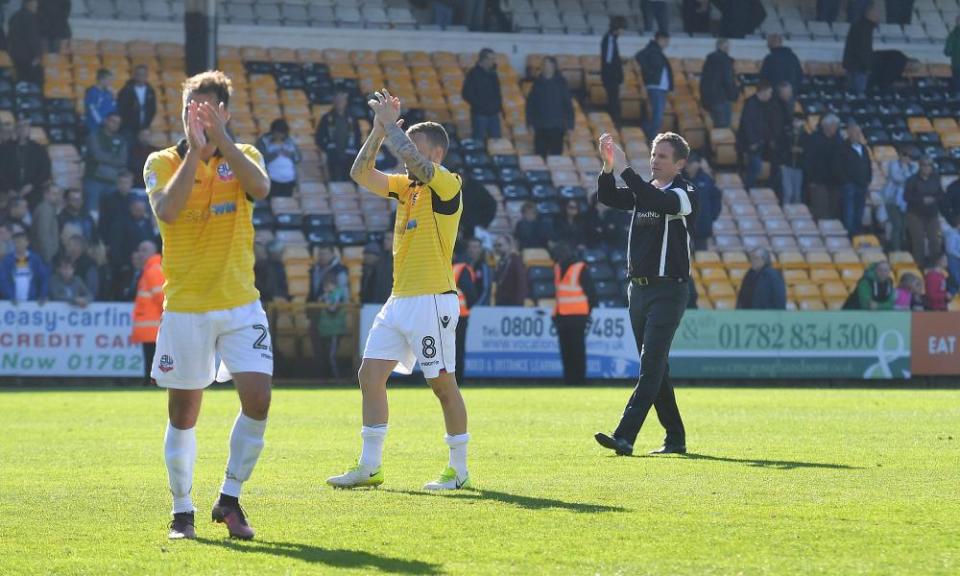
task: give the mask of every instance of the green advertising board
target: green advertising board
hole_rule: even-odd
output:
[[[795,379],[839,378],[872,379],[906,378],[910,376],[911,317],[909,312],[883,311],[839,311],[817,312],[769,311],[705,311],[689,310],[675,336],[671,352],[670,369],[671,376],[690,378],[772,378]]]

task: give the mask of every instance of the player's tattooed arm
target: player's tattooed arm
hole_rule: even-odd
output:
[[[375,169],[377,155],[384,138],[383,128],[375,121],[373,127],[355,159],[350,172],[350,178],[359,185],[381,196],[386,196],[388,192],[388,181],[386,175]]]
[[[398,126],[391,124],[387,129],[387,135],[386,142],[389,149],[404,162],[410,174],[421,182],[428,183],[433,180],[435,172],[435,166],[432,161],[420,153],[416,146],[405,132]]]

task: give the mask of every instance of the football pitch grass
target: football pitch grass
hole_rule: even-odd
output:
[[[360,396],[356,389],[276,389],[266,447],[242,499],[258,537],[252,543],[227,540],[225,527],[208,522],[226,460],[228,435],[239,404],[231,388],[208,391],[198,427],[199,451],[193,493],[197,508],[198,541],[167,541],[170,502],[162,449],[166,395],[160,390],[0,390],[0,574],[179,574],[622,574],[627,575],[958,574],[960,566],[960,390],[680,389],[677,396],[688,427],[688,456],[616,458],[593,443],[592,433],[612,428],[628,394],[627,388],[468,388],[473,491],[430,495],[420,489],[447,465],[441,412],[427,388],[391,389],[391,423],[385,451],[385,485],[378,490],[334,491],[323,484],[326,477],[349,468],[359,452]],[[639,452],[658,447],[662,432],[653,414],[636,445]]]

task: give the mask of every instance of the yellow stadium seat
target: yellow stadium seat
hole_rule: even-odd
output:
[[[717,281],[728,281],[728,276],[724,268],[718,267],[705,267],[700,269],[701,278],[706,282]]]
[[[724,252],[722,255],[722,259],[725,266],[728,270],[735,269],[746,269],[750,268],[750,263],[745,253],[743,252]]]
[[[699,268],[705,265],[718,265],[721,261],[719,254],[713,251],[695,251],[695,266]]]
[[[811,298],[815,297],[819,299],[820,291],[816,285],[812,284],[798,284],[788,288],[788,292],[790,296],[797,299],[806,298]]]
[[[833,268],[834,264],[829,254],[825,252],[809,252],[806,256],[807,262],[811,269],[814,268]]]
[[[888,254],[890,264],[894,269],[909,268],[916,267],[916,264],[911,253],[903,251],[896,251]]]
[[[811,281],[815,283],[820,283],[828,281],[840,281],[840,276],[835,268],[813,268],[810,273]]]
[[[798,309],[805,311],[821,311],[826,310],[826,306],[822,300],[818,298],[804,298],[802,299],[798,299]]]
[[[748,268],[733,268],[728,270],[729,277],[732,284],[739,289],[739,287],[742,283],[743,279],[748,271]]]
[[[522,251],[523,262],[529,267],[532,266],[553,266],[553,262],[547,250],[542,248],[527,248]]]
[[[736,309],[736,301],[735,297],[726,297],[713,299],[712,298],[713,308],[717,310],[731,310]]]
[[[797,284],[810,284],[810,276],[806,273],[808,271],[797,268],[792,269],[783,270],[783,281],[789,286]]]
[[[837,281],[829,281],[821,284],[821,294],[824,300],[838,299],[845,299],[848,295],[848,289],[844,283]]]
[[[779,253],[778,260],[780,267],[785,270],[796,269],[806,270],[809,267],[805,258],[800,252],[787,251]]]
[[[707,286],[707,292],[711,299],[715,300],[719,298],[728,297],[736,298],[736,292],[733,287],[729,282],[721,281],[723,282],[710,282]]]

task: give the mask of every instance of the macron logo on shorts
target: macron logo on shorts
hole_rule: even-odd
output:
[[[441,323],[443,328],[447,328],[447,327],[450,322],[450,317],[448,316],[443,316],[441,320]]]
[[[172,357],[168,355],[162,355],[159,361],[158,366],[161,372],[166,373],[171,372],[174,368],[174,361]]]

